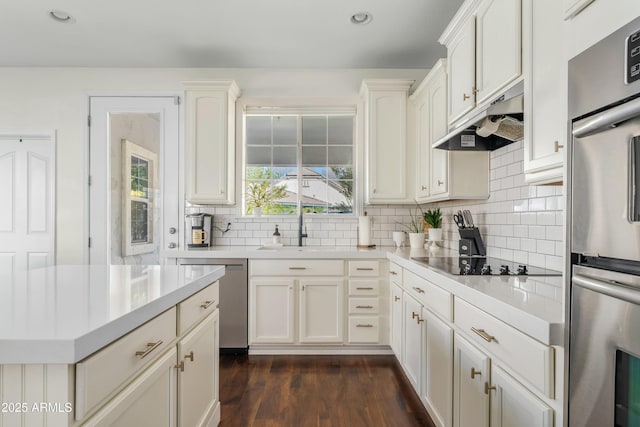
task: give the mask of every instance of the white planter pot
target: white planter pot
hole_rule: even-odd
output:
[[[424,247],[425,239],[425,234],[423,233],[409,233],[410,247],[413,248],[422,248]]]
[[[428,239],[431,241],[441,241],[443,238],[443,230],[440,228],[430,228],[428,232]]]
[[[253,210],[253,215],[256,217],[260,217],[262,214],[262,208],[260,207],[254,207]]]

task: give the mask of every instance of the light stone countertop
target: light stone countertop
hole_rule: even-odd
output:
[[[0,274],[0,364],[24,364],[33,363],[56,364],[73,364],[128,333],[222,277],[225,271],[224,266],[103,266],[59,265],[55,266],[10,274]]]

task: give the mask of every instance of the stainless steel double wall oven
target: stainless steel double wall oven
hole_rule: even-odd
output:
[[[572,133],[569,167],[570,192],[570,245],[572,268],[570,294],[569,345],[569,407],[568,420],[570,426],[640,426],[640,17],[636,19],[571,60],[569,64],[569,115]]]

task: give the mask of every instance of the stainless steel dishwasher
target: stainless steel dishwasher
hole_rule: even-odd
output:
[[[247,259],[224,259],[178,258],[178,265],[225,265],[225,274],[220,280],[220,300],[219,304],[220,316],[220,353],[246,353],[248,349],[248,278]]]

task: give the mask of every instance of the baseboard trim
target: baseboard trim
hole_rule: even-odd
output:
[[[393,355],[391,348],[387,345],[359,346],[328,346],[324,345],[320,347],[318,346],[298,346],[252,345],[249,349],[249,355]]]

